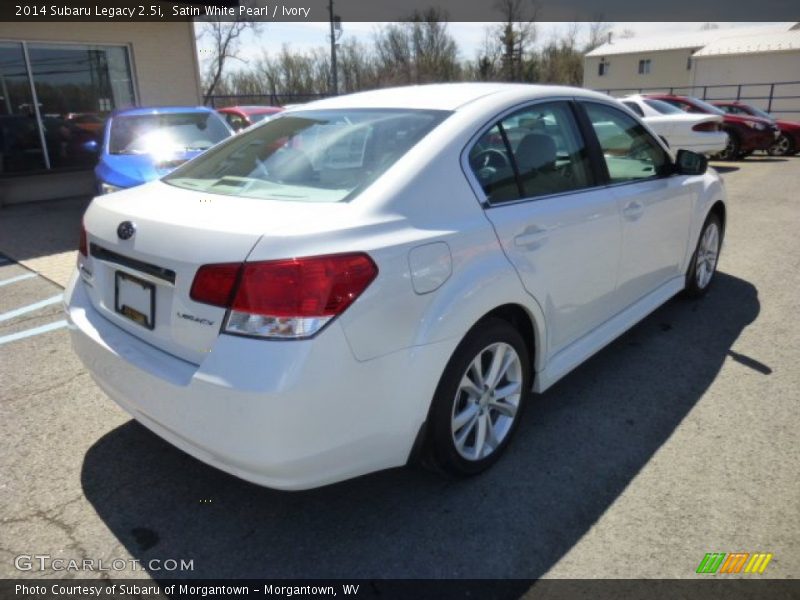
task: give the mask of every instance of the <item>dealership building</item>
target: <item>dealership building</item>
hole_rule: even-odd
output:
[[[707,30],[688,33],[618,39],[610,38],[608,42],[586,54],[584,65],[584,87],[605,91],[617,96],[640,91],[669,92],[723,100],[740,99],[773,113],[780,118],[800,118],[800,22],[782,24]]]
[[[201,98],[193,22],[86,23],[76,22],[67,23],[35,22],[15,23],[1,22],[0,27],[0,205],[91,193],[93,182],[91,170],[96,159],[90,143],[102,130],[104,118],[113,110],[138,105],[198,105]]]

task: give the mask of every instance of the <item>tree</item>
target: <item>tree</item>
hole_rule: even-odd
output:
[[[583,77],[583,56],[578,47],[579,24],[571,23],[563,34],[553,38],[544,46],[539,54],[538,65],[538,74],[541,82],[571,85],[581,85]]]
[[[501,60],[502,78],[507,81],[522,81],[525,69],[525,63],[528,58],[536,39],[536,21],[538,13],[538,6],[534,0],[495,0],[494,8],[502,14],[503,22],[495,30],[499,40]]]
[[[583,49],[584,53],[588,53],[608,41],[612,26],[612,24],[607,22],[602,21],[602,15],[597,15],[595,21],[591,22],[589,26],[588,40]]]
[[[451,81],[460,77],[461,69],[458,59],[458,49],[455,41],[447,30],[446,15],[440,11],[432,8],[422,12],[416,12],[404,21],[383,26],[374,36],[375,63],[377,82],[384,85],[391,84],[423,83],[437,81]]]
[[[239,39],[245,31],[250,30],[256,33],[261,25],[254,21],[238,19],[233,21],[210,20],[206,22],[198,38],[211,45],[209,63],[203,78],[204,95],[204,103],[214,94],[222,78],[226,64],[230,60],[239,60],[244,62],[239,55]]]

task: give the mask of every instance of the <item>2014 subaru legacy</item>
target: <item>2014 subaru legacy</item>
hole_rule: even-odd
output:
[[[493,464],[508,445],[531,393],[543,391],[678,292],[701,295],[712,285],[726,221],[725,188],[702,156],[681,150],[674,158],[656,135],[618,102],[604,95],[572,88],[507,84],[452,84],[390,89],[333,98],[297,107],[220,144],[156,182],[95,199],[85,214],[77,269],[64,295],[74,348],[103,390],[143,425],[198,459],[242,478],[277,489],[304,489],[399,465],[417,457],[453,474],[475,474]]]

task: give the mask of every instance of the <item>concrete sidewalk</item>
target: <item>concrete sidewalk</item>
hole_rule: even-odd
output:
[[[65,287],[75,265],[81,218],[91,198],[87,197],[74,197],[65,199],[27,204],[12,205],[0,208],[0,252],[62,287]]]

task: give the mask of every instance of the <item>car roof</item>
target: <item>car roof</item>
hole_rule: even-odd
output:
[[[455,111],[479,99],[494,95],[524,95],[529,98],[556,96],[579,96],[589,98],[609,98],[602,94],[574,87],[508,83],[448,83],[446,84],[430,84],[389,88],[332,97],[312,102],[302,106],[301,110],[339,108],[401,108]]]
[[[138,107],[115,110],[111,116],[125,116],[148,115],[165,114],[188,113],[198,113],[215,112],[208,107],[198,106],[154,106],[149,107]]]

